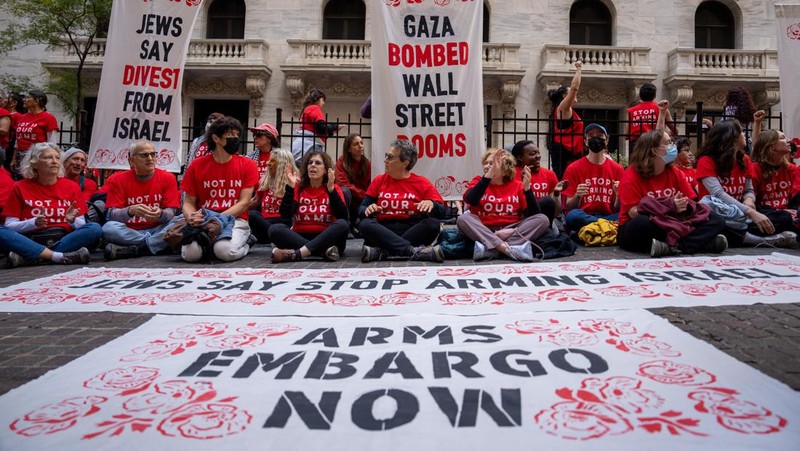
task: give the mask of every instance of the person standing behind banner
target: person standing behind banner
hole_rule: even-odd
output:
[[[443,262],[444,256],[441,247],[429,245],[438,238],[441,223],[438,218],[444,217],[443,199],[434,186],[427,178],[411,172],[417,161],[418,153],[416,146],[405,140],[395,140],[390,144],[389,151],[384,155],[385,172],[372,181],[359,208],[359,230],[364,239],[364,245],[362,249],[362,262],[384,260],[391,256],[407,257],[412,260]]]
[[[335,173],[330,156],[320,150],[313,150],[304,157],[300,178],[290,169],[286,171],[287,183],[280,210],[282,219],[294,221],[291,227],[284,223],[278,223],[269,228],[269,236],[274,245],[272,256],[272,263],[296,261],[313,256],[321,257],[328,261],[337,261],[344,252],[349,228],[347,209],[341,188],[335,185]]]
[[[59,129],[56,119],[53,115],[46,111],[47,97],[43,91],[37,89],[33,89],[28,92],[24,99],[24,106],[27,111],[27,113],[20,116],[17,122],[15,130],[16,136],[16,150],[12,167],[17,168],[25,154],[33,144],[44,142],[56,142],[55,134]]]
[[[272,225],[279,223],[291,225],[291,219],[285,219],[281,217],[280,209],[288,180],[287,174],[298,174],[292,154],[288,151],[281,149],[273,149],[268,164],[268,169],[261,178],[257,190],[257,200],[260,210],[249,212],[249,225],[258,242],[264,244],[270,243],[269,230]]]
[[[202,134],[194,139],[190,145],[190,147],[185,166],[187,168],[195,158],[207,155],[211,153],[213,149],[209,149],[207,140],[206,139],[206,135],[212,123],[218,119],[224,117],[222,113],[213,112],[208,117]]]
[[[475,177],[469,184],[463,198],[469,209],[457,218],[457,227],[467,237],[475,241],[473,260],[478,261],[488,260],[502,255],[517,261],[534,261],[531,243],[545,233],[549,227],[548,217],[540,213],[539,205],[531,189],[531,171],[527,166],[523,167],[521,181],[515,178],[515,162],[513,157],[503,149],[488,149],[481,158],[484,175]]]
[[[76,147],[72,147],[65,152],[63,159],[65,177],[74,182],[79,186],[86,202],[88,203],[93,195],[98,192],[98,187],[96,182],[85,175],[85,171],[87,164],[87,156],[86,152]]]
[[[168,245],[164,240],[164,233],[180,207],[180,197],[175,176],[156,167],[157,153],[152,143],[148,141],[138,141],[129,147],[129,162],[132,169],[115,175],[106,182],[108,194],[106,204],[108,221],[103,225],[103,235],[108,243],[104,250],[104,258],[108,260],[154,255],[166,249]]]
[[[581,79],[582,62],[578,60],[575,64],[576,71],[569,88],[562,87],[548,92],[548,97],[552,105],[552,110],[550,116],[550,132],[548,133],[547,146],[550,156],[552,168],[558,178],[562,178],[565,170],[569,164],[580,159],[584,152],[584,124],[579,115],[572,108],[577,102]]]
[[[308,94],[304,100],[303,109],[300,118],[301,125],[296,131],[297,137],[295,137],[292,143],[292,152],[298,167],[306,152],[313,150],[324,150],[325,145],[327,138],[334,135],[345,126],[333,123],[328,123],[322,109],[326,102],[326,98],[325,94],[322,90],[314,88]]]
[[[727,249],[727,239],[721,234],[725,226],[723,218],[712,212],[705,206],[695,202],[697,195],[680,170],[671,164],[677,156],[678,151],[668,133],[660,128],[642,133],[631,156],[630,163],[623,176],[619,188],[620,205],[618,243],[622,249],[634,252],[649,253],[652,257],[703,252],[720,253]]]
[[[341,187],[344,194],[346,202],[349,207],[351,221],[355,221],[359,207],[363,199],[371,181],[371,163],[365,154],[365,149],[362,137],[356,133],[351,133],[345,138],[342,149],[342,155],[336,160],[336,183]]]
[[[204,258],[212,248],[215,257],[227,262],[241,259],[249,252],[250,246],[256,244],[255,236],[251,241],[248,220],[248,211],[258,179],[258,171],[253,161],[239,154],[240,142],[239,137],[244,129],[236,118],[226,116],[213,122],[206,134],[206,140],[213,149],[211,154],[198,158],[189,166],[181,183],[181,188],[185,195],[182,210],[187,226],[183,236],[195,237],[193,241],[182,246],[181,255],[186,262],[197,262]],[[209,236],[212,221],[219,227],[219,233]]]
[[[0,227],[0,247],[8,252],[6,266],[10,268],[34,264],[39,260],[51,261],[64,264],[84,264],[89,262],[90,256],[87,247],[98,240],[103,233],[98,223],[86,222],[83,215],[87,210],[82,195],[76,184],[64,178],[61,162],[62,151],[53,143],[36,143],[29,148],[21,165],[24,178],[13,186],[4,210],[5,226]]]
[[[525,168],[529,168],[531,175],[531,189],[539,204],[540,211],[548,217],[550,224],[561,213],[561,199],[560,195],[567,183],[558,181],[556,174],[549,169],[541,167],[541,153],[538,147],[534,142],[527,140],[517,141],[510,151],[516,162],[516,179],[522,181],[522,175]]]

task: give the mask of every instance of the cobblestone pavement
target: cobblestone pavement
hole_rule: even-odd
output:
[[[97,312],[93,313],[0,313],[0,394],[7,392],[73,360],[145,323],[153,315],[147,314]],[[800,296],[795,304],[651,309],[656,313],[688,333],[711,344],[735,358],[785,383],[796,390],[800,390]],[[284,264],[281,268],[305,268],[415,266],[425,263],[400,261],[376,262],[365,264],[360,263],[361,240],[350,240],[344,257],[336,263],[309,261]],[[0,271],[0,289],[18,283],[69,271],[76,267],[45,265]],[[167,256],[103,262],[100,251],[93,253],[93,267],[187,268],[178,257]],[[563,261],[592,261],[640,258],[644,257],[615,248],[580,248],[576,254]],[[257,246],[252,253],[240,261],[232,263],[211,263],[217,267],[273,267],[268,258],[272,250],[267,246]],[[729,251],[725,255],[770,255],[774,249],[737,249]],[[474,265],[472,260],[456,260],[445,263],[456,266]],[[800,257],[800,251],[780,251]]]

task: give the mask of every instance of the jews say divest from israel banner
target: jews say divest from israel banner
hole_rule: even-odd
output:
[[[482,60],[482,2],[471,0],[386,0],[375,3],[371,23],[372,45],[372,158],[380,163],[391,142],[397,139],[407,139],[417,147],[419,159],[413,171],[430,179],[444,198],[461,198],[469,180],[480,172],[480,155],[485,149],[483,113]],[[377,175],[383,172],[383,165],[372,165]]]
[[[181,136],[182,121],[181,92],[185,61],[193,25],[202,0],[115,0],[112,7],[111,21],[101,77],[96,116],[91,139],[89,166],[106,169],[129,169],[128,150],[130,144],[139,140],[151,140],[157,152],[157,167],[173,172],[180,172],[182,147]]]
[[[800,4],[776,4],[777,42],[780,80],[781,110],[787,119],[783,123],[785,133],[789,139],[800,136],[800,92],[797,88],[796,82],[797,74],[800,74]]]

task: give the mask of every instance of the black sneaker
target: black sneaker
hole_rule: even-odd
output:
[[[31,264],[31,262],[25,259],[20,255],[14,252],[9,252],[6,258],[6,268],[10,269],[18,267],[26,266]]]
[[[422,246],[414,247],[411,254],[410,260],[421,261],[429,261],[436,262],[440,263],[444,261],[444,256],[440,246],[436,245],[437,246]]]
[[[131,246],[119,245],[108,243],[104,248],[104,257],[106,261],[110,261],[118,259],[124,259],[136,257],[138,256],[138,246],[132,245]]]
[[[703,247],[703,251],[710,253],[721,253],[725,251],[728,247],[728,242],[726,237],[722,234],[718,234],[709,242]]]
[[[73,264],[88,264],[90,261],[90,253],[87,248],[83,247],[76,251],[64,253],[60,264],[68,265]]]
[[[254,234],[250,234],[247,240],[247,243],[248,247],[252,249],[257,243],[258,242],[257,238]]]
[[[340,259],[340,255],[337,247],[336,246],[332,246],[328,248],[327,248],[324,254],[324,259],[328,261],[334,262],[339,260]]]
[[[367,262],[386,260],[387,254],[381,248],[363,245],[362,250],[361,261],[364,263],[369,263]]]
[[[666,242],[660,241],[654,238],[651,243],[650,256],[653,257],[672,256],[681,254],[680,250],[676,248],[669,246]]]

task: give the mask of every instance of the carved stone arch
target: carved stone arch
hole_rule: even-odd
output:
[[[713,1],[719,3],[728,8],[733,17],[734,23],[734,49],[740,49],[744,48],[743,41],[743,13],[737,1],[733,0],[695,0],[695,14],[693,14],[693,21],[698,8],[699,8],[702,3]],[[694,32],[694,26],[693,29],[693,34]]]

